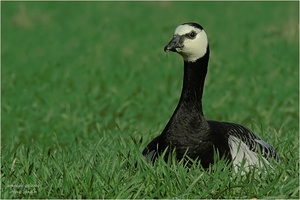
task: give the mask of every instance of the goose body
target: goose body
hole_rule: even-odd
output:
[[[161,134],[149,143],[143,151],[143,155],[149,160],[153,162],[164,152],[168,155],[171,152],[175,151],[177,160],[181,160],[186,155],[190,158],[196,160],[200,160],[202,166],[205,168],[214,163],[214,156],[216,149],[219,156],[233,162],[235,166],[239,165],[244,161],[244,166],[259,165],[259,154],[267,164],[271,158],[279,162],[279,158],[273,147],[269,145],[248,129],[241,125],[227,122],[222,122],[207,120],[205,119],[202,108],[202,98],[204,82],[207,72],[210,51],[207,36],[202,26],[196,23],[185,23],[178,26],[175,30],[174,36],[164,49],[166,51],[176,52],[183,57],[184,65],[184,74],[182,91],[179,102],[172,116]]]

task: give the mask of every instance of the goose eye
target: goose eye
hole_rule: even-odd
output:
[[[188,35],[189,38],[194,39],[196,36],[197,35],[195,31],[191,31]]]

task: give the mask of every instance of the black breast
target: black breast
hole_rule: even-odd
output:
[[[214,157],[217,152],[219,156],[224,156],[229,159],[230,159],[228,143],[228,138],[221,127],[216,126],[208,121],[206,121],[202,114],[202,109],[200,112],[201,105],[185,104],[179,104],[173,115],[161,135],[156,138],[150,143],[148,145],[143,152],[144,155],[148,155],[150,160],[154,161],[162,152],[166,151],[165,160],[169,154],[174,151],[178,160],[181,160],[185,155],[194,160],[200,160],[202,166],[206,168],[214,162]]]

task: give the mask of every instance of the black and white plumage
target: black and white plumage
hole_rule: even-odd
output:
[[[143,151],[143,155],[149,160],[153,162],[165,151],[167,156],[170,152],[175,151],[177,160],[181,160],[185,155],[194,160],[199,159],[203,167],[205,168],[214,163],[214,155],[216,149],[219,155],[232,162],[236,167],[243,162],[245,167],[259,165],[260,160],[258,155],[260,154],[265,163],[269,163],[269,158],[279,161],[279,158],[273,147],[265,142],[248,129],[240,125],[232,123],[206,120],[202,110],[202,98],[204,82],[206,77],[210,51],[207,36],[202,26],[196,23],[185,23],[178,26],[171,41],[167,44],[164,50],[178,53],[183,57],[184,63],[184,74],[182,92],[179,102],[171,118],[164,129],[162,133],[149,143]]]

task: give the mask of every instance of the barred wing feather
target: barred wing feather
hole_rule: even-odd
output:
[[[229,137],[228,142],[233,160],[234,164],[240,164],[245,157],[245,165],[249,166],[250,165],[259,165],[259,158],[258,154],[261,154],[264,161],[269,164],[270,158],[272,158],[278,162],[279,162],[279,158],[274,149],[274,148],[257,136],[252,132],[248,129],[240,125],[236,124],[228,123],[224,123],[227,127]]]

